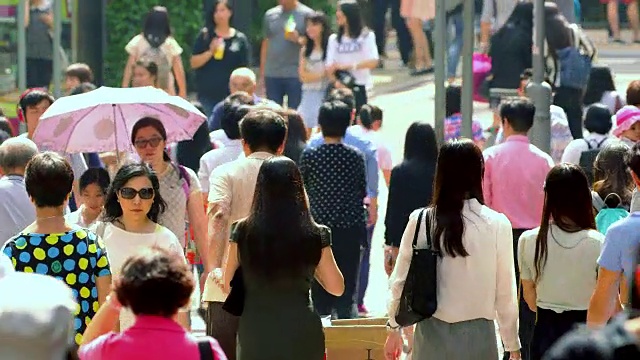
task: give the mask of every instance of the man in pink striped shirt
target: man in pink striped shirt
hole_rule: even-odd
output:
[[[502,103],[500,111],[503,133],[505,139],[503,143],[484,150],[485,170],[483,181],[483,191],[485,204],[491,208],[506,215],[513,225],[514,259],[516,267],[516,280],[519,281],[519,273],[516,255],[520,235],[526,230],[535,228],[540,225],[544,199],[544,185],[547,174],[554,164],[551,157],[529,142],[527,134],[533,124],[535,112],[535,107],[531,101],[526,98],[513,98]],[[520,337],[522,345],[522,355],[527,354],[535,320],[535,315],[522,300],[520,310]]]

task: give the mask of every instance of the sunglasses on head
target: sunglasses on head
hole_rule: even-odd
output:
[[[132,188],[126,187],[121,189],[120,189],[119,193],[122,198],[129,200],[134,199],[138,194],[142,200],[147,200],[152,199],[154,195],[154,188],[144,188],[137,190]]]
[[[137,148],[141,149],[145,148],[149,145],[154,148],[159,146],[160,142],[164,139],[158,138],[160,137],[154,137],[156,138],[136,140],[133,145]]]

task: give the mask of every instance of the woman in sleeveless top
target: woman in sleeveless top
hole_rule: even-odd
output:
[[[327,17],[323,12],[315,12],[307,17],[306,26],[307,39],[306,44],[301,50],[299,70],[299,74],[302,84],[302,98],[298,111],[301,115],[307,129],[308,134],[318,126],[318,115],[319,109],[325,97],[328,84],[324,62],[326,58],[326,51],[330,30]]]
[[[104,242],[114,274],[119,274],[122,266],[128,258],[154,246],[163,248],[184,259],[182,248],[177,238],[171,231],[157,223],[159,216],[166,210],[166,204],[160,194],[158,178],[151,168],[144,164],[133,164],[124,166],[117,172],[106,198],[103,220],[95,225],[95,232]],[[120,313],[120,329],[124,330],[134,324],[135,316],[130,311],[125,310]],[[188,328],[188,312],[184,312],[178,317],[178,321]]]

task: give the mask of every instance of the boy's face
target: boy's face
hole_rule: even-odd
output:
[[[35,105],[26,107],[25,118],[26,122],[28,131],[29,134],[33,134],[39,122],[40,118],[47,109],[51,106],[51,101],[45,99]]]
[[[65,85],[64,83],[65,88],[65,92],[68,93],[72,91],[73,89],[81,84],[78,78],[76,77],[70,76],[66,76],[65,79]]]

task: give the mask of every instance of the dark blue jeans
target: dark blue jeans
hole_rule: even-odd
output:
[[[283,78],[265,77],[265,87],[267,98],[283,106],[285,94],[288,98],[287,107],[291,109],[297,109],[301,101],[302,89],[302,85],[298,77],[292,78]]]
[[[405,21],[400,14],[400,0],[374,0],[373,17],[373,24],[378,50],[380,55],[385,55],[386,45],[386,14],[390,6],[391,9],[391,22],[392,26],[396,31],[399,51],[404,64],[409,64],[413,44],[411,36]]]
[[[370,259],[372,238],[375,226],[374,225],[370,226],[368,224],[367,229],[367,243],[363,247],[361,253],[361,259],[360,264],[358,286],[357,301],[357,305],[360,306],[364,304],[364,298],[368,285],[369,279],[370,263]]]

